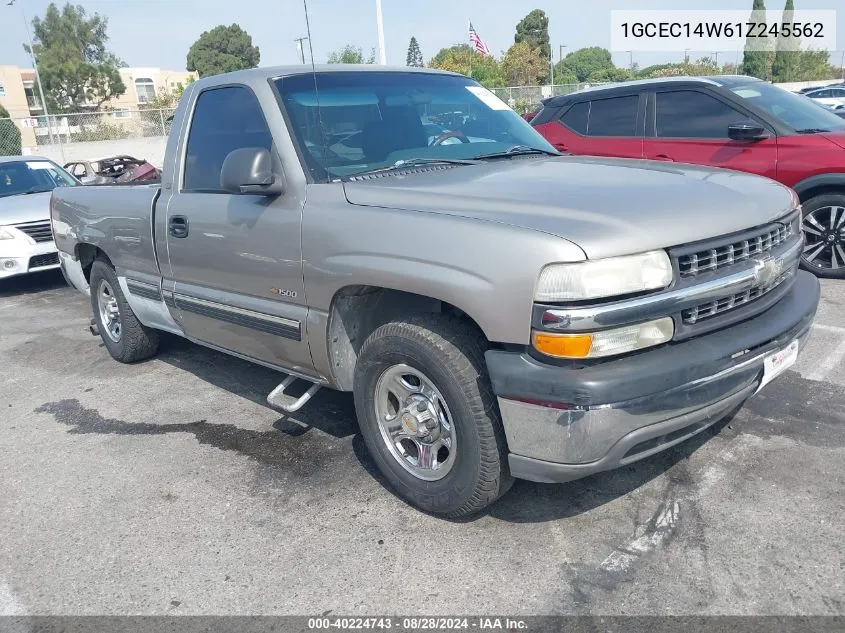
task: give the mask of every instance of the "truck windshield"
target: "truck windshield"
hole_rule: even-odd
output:
[[[799,132],[845,131],[845,121],[821,105],[806,96],[796,94],[764,82],[755,82],[731,88],[736,95],[747,100],[752,104],[768,112],[789,127]]]
[[[333,180],[415,159],[419,162],[466,160],[519,148],[557,154],[556,150],[523,119],[492,93],[471,79],[450,75],[404,72],[344,72],[317,73],[316,80],[313,74],[296,75],[275,80],[303,160],[316,181]]]
[[[22,160],[18,161],[0,162],[0,197],[4,197],[34,193],[48,192],[59,186],[72,186],[79,183],[58,166],[50,161],[44,160]]]

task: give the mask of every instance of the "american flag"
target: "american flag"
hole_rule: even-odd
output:
[[[469,38],[470,42],[474,47],[475,51],[483,55],[491,55],[490,50],[477,33],[471,23],[469,25]]]

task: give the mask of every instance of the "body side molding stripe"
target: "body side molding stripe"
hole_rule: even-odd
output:
[[[301,323],[294,320],[218,303],[185,295],[174,293],[175,305],[182,310],[211,318],[217,319],[241,326],[299,341],[301,340]]]

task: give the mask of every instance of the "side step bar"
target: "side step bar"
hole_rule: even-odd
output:
[[[296,376],[288,375],[267,397],[268,404],[289,413],[295,412],[302,408],[321,387],[320,384],[315,383],[305,392],[298,399],[284,393],[287,388],[296,380]]]

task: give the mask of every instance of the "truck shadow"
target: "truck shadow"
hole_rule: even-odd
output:
[[[193,343],[180,337],[166,335],[157,359],[192,374],[208,383],[268,408],[266,397],[286,375],[273,370]],[[289,436],[299,436],[314,428],[337,438],[349,437],[359,432],[351,394],[322,389],[298,412],[289,415],[277,410],[280,418],[274,425],[277,430]],[[304,381],[297,381],[291,386],[290,393],[300,395],[310,385]]]
[[[3,280],[0,280],[0,298],[4,298],[25,295],[35,294],[46,291],[64,288],[69,288],[66,283],[62,274],[59,270],[51,270],[47,271],[18,276]]]
[[[513,523],[531,523],[553,521],[577,516],[627,494],[670,471],[723,429],[732,420],[730,416],[677,446],[625,467],[563,484],[543,484],[517,480],[509,492],[482,513],[456,522],[470,522],[486,516]],[[266,396],[284,377],[280,373],[192,343],[184,339],[167,336],[157,359],[188,372],[217,387],[266,407]],[[302,410],[290,415],[279,412],[279,420],[273,425],[279,435],[277,440],[285,444],[285,437],[299,437],[315,429],[336,438],[352,437],[351,443],[354,454],[361,467],[390,494],[394,493],[370,456],[358,428],[352,395],[323,388]],[[298,393],[307,389],[307,384],[300,381],[294,385],[291,392]],[[284,467],[284,459],[276,465]]]

